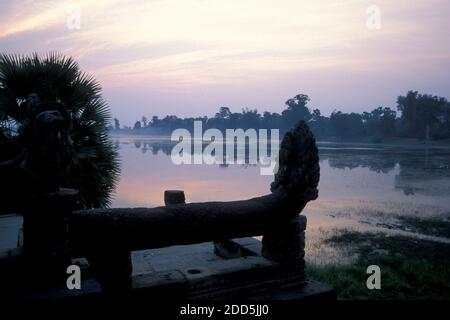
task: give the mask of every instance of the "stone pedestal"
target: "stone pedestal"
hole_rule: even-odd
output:
[[[304,272],[305,239],[305,233],[307,221],[305,216],[300,215],[291,220],[274,225],[273,229],[263,235],[262,242],[262,255],[269,260],[279,263],[287,268],[299,271]]]
[[[119,245],[113,244],[105,244],[100,249],[93,251],[93,254],[88,255],[87,258],[94,274],[99,281],[103,292],[107,296],[125,296],[131,291],[131,281],[132,267],[131,252],[128,250],[123,248]]]
[[[77,208],[77,203],[78,191],[71,189],[61,189],[60,191],[45,194],[34,197],[29,200],[23,213],[23,252],[26,266],[31,270],[32,275],[30,281],[47,283],[54,280],[58,281],[65,278],[67,268],[71,263],[68,246],[67,231],[67,220],[70,213]]]
[[[164,194],[164,201],[166,206],[168,205],[185,204],[185,196],[184,191],[178,190],[166,190]]]

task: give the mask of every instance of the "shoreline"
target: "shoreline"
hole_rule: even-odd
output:
[[[429,141],[421,139],[392,137],[393,138],[385,138],[379,142],[374,142],[372,137],[365,137],[358,139],[343,139],[331,138],[317,139],[316,141],[319,146],[325,144],[333,144],[366,145],[385,147],[390,147],[394,146],[399,147],[442,148],[450,149],[450,139],[442,140],[431,140]],[[138,139],[158,141],[166,141],[171,142],[171,136],[162,134],[132,133],[134,134],[122,133],[113,133],[109,133],[110,138],[121,139]]]

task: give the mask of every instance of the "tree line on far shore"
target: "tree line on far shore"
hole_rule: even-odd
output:
[[[203,129],[214,128],[221,130],[240,128],[245,129],[279,129],[282,134],[287,131],[300,120],[306,121],[318,139],[334,138],[341,139],[357,139],[363,137],[370,137],[375,141],[381,141],[387,137],[397,137],[435,140],[450,139],[450,104],[446,98],[425,94],[420,94],[416,91],[410,91],[404,96],[398,96],[396,110],[386,107],[378,107],[369,112],[357,113],[346,113],[336,110],[329,117],[322,115],[319,109],[309,107],[310,98],[304,94],[299,94],[285,102],[286,109],[279,113],[264,112],[260,113],[255,109],[244,108],[241,112],[233,112],[227,107],[221,107],[214,117],[200,117],[180,118],[174,115],[169,115],[163,118],[155,116],[149,119],[145,115],[131,127],[121,127],[119,121],[116,117],[109,128],[111,132],[130,134],[147,134],[170,135],[174,129],[184,128],[192,132],[194,121],[202,121]]]

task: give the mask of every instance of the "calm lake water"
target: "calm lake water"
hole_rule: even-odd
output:
[[[314,231],[328,228],[349,227],[360,229],[386,227],[395,215],[435,216],[446,215],[450,212],[450,148],[419,146],[391,146],[376,144],[335,143],[319,142],[321,177],[319,187],[319,199],[309,203],[303,213],[308,217],[308,232],[312,235]],[[120,154],[122,162],[122,174],[112,206],[117,207],[155,206],[163,205],[163,191],[170,189],[179,189],[185,191],[187,202],[197,202],[217,200],[233,200],[244,199],[268,193],[273,177],[260,175],[260,166],[240,165],[234,164],[226,167],[218,165],[176,165],[171,162],[170,152],[173,145],[168,137],[113,137]]]

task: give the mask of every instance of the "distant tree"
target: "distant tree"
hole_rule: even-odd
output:
[[[245,128],[243,129],[254,128],[256,129],[260,127],[260,113],[259,115],[257,109],[251,109],[245,108],[243,109],[242,110],[242,114],[239,120],[240,120],[240,127]]]
[[[228,107],[220,107],[219,112],[217,112],[213,118],[209,118],[206,122],[206,126],[209,128],[217,128],[220,130],[226,130],[226,129],[231,127],[230,124],[230,117],[232,113]]]
[[[449,126],[449,115],[450,105],[446,98],[424,94],[420,94],[416,91],[410,91],[404,96],[399,96],[397,100],[397,109],[402,112],[401,120],[402,128],[402,133],[407,136],[419,138],[428,138],[437,133],[435,132],[443,132],[445,137],[446,130],[450,131]]]
[[[331,127],[336,135],[342,138],[348,138],[355,137],[363,133],[363,126],[362,115],[355,113],[343,113],[340,111],[336,111],[332,113],[330,119],[330,123]]]
[[[239,126],[239,122],[241,117],[241,114],[239,113],[232,113],[230,116],[229,120],[229,124],[231,128],[237,128]]]
[[[148,123],[148,121],[147,117],[143,116],[142,117],[141,121],[142,123],[144,128],[147,127]]]
[[[267,112],[264,112],[262,117],[261,120],[261,126],[264,128],[271,129],[280,128],[282,124],[281,122],[282,118],[280,114],[276,113],[272,113],[265,111]]]
[[[329,135],[330,131],[329,127],[330,125],[330,120],[328,117],[322,116],[322,115],[319,109],[314,109],[311,115],[312,117],[308,124],[315,135],[318,138],[328,135]]]
[[[428,95],[420,95],[416,92],[409,91],[406,96],[398,98],[398,111],[402,113],[402,117],[397,119],[397,112],[387,107],[378,107],[371,111],[360,114],[356,113],[343,113],[337,110],[329,117],[322,115],[319,109],[310,109],[308,104],[310,100],[306,94],[299,94],[285,102],[286,108],[281,114],[277,113],[265,112],[261,115],[256,109],[243,108],[241,112],[233,112],[227,107],[220,107],[214,117],[180,118],[173,115],[169,115],[161,119],[154,115],[149,123],[146,117],[142,117],[141,122],[144,127],[149,127],[164,132],[170,132],[177,128],[185,128],[192,131],[194,121],[202,121],[203,129],[216,128],[223,131],[229,128],[255,128],[280,129],[281,133],[285,132],[300,120],[307,121],[317,138],[321,138],[336,135],[342,138],[349,138],[359,135],[366,135],[375,137],[394,136],[400,132],[405,136],[418,137],[425,137],[427,132],[433,138],[450,138],[450,109],[448,101],[444,98],[440,98]]]
[[[142,128],[141,123],[140,121],[136,121],[134,125],[133,130],[140,130]]]
[[[389,108],[378,107],[370,112],[363,112],[362,117],[365,127],[367,135],[376,136],[378,137],[391,136],[395,135],[396,129],[396,112]]]
[[[309,109],[307,105],[310,99],[307,95],[303,94],[297,94],[294,98],[288,99],[285,103],[287,107],[282,113],[283,121],[283,125],[286,130],[288,130],[295,125],[298,121],[302,120],[307,121],[311,120],[312,116]]]
[[[311,115],[312,119],[316,121],[320,119],[322,117],[321,113],[319,109],[314,109]]]
[[[170,132],[174,130],[174,129],[181,128],[183,127],[182,122],[183,122],[182,119],[181,119],[174,115],[169,115],[160,120],[161,127]]]
[[[114,118],[114,124],[115,130],[120,130],[120,123],[118,119],[116,118]]]
[[[160,120],[159,120],[158,116],[153,116],[151,121],[151,125],[154,129],[155,128],[159,127]]]
[[[215,118],[217,119],[221,119],[228,120],[230,119],[231,113],[230,109],[227,107],[221,107],[219,110],[219,112],[215,114]]]

